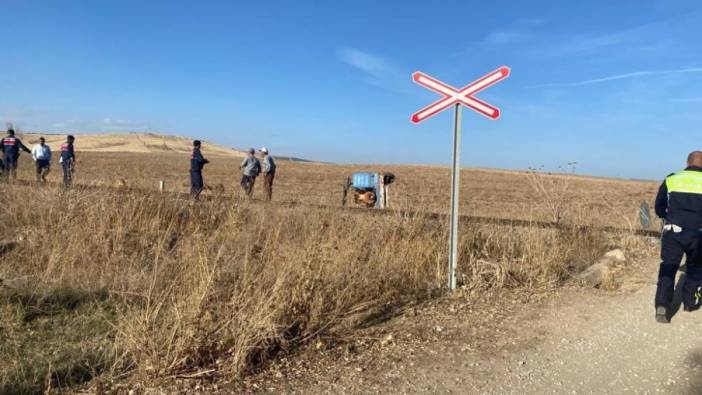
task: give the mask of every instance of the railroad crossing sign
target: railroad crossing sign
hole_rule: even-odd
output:
[[[411,119],[413,123],[417,124],[452,106],[454,107],[454,127],[452,165],[451,208],[449,251],[448,285],[451,290],[456,289],[456,276],[458,237],[458,196],[460,173],[461,105],[463,105],[493,120],[499,118],[501,110],[476,98],[475,94],[507,78],[512,70],[506,66],[502,66],[469,84],[459,90],[439,80],[419,71],[413,73],[412,78],[415,82],[445,97],[412,114]]]
[[[503,66],[471,83],[459,90],[432,77],[424,73],[417,71],[411,76],[415,82],[445,97],[431,104],[412,115],[411,120],[415,124],[423,121],[451,106],[457,104],[462,104],[493,120],[499,118],[500,114],[499,109],[474,97],[475,94],[495,84],[508,77],[511,71],[508,66]]]

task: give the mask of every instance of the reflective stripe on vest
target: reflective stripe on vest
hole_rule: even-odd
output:
[[[3,144],[6,146],[12,146],[16,145],[16,138],[12,137],[7,137],[3,139]]]
[[[68,151],[68,146],[69,148],[68,144],[65,143],[61,145],[61,151]]]
[[[696,171],[684,170],[666,178],[666,186],[669,193],[675,192],[684,193],[689,193],[702,194],[702,172]]]

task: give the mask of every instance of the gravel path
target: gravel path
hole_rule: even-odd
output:
[[[410,357],[404,352],[391,363],[385,362],[376,368],[365,370],[358,367],[338,370],[332,380],[322,379],[311,385],[298,386],[293,382],[282,392],[297,393],[430,393],[485,394],[644,394],[651,393],[702,394],[702,312],[693,313],[679,312],[670,325],[655,322],[652,304],[658,261],[650,260],[643,265],[635,265],[639,273],[627,277],[622,290],[616,293],[574,288],[559,292],[552,300],[539,307],[527,307],[503,323],[510,328],[497,336],[501,341],[490,350],[471,353],[471,337],[461,335],[447,341],[430,344]]]
[[[541,310],[534,329],[544,331],[540,341],[532,346],[510,351],[486,360],[475,358],[461,364],[459,369],[449,369],[450,374],[429,374],[436,369],[421,369],[416,373],[426,378],[428,385],[423,389],[429,391],[461,393],[520,394],[572,393],[577,394],[620,394],[673,393],[702,394],[702,313],[679,312],[673,319],[671,324],[660,324],[654,321],[652,302],[655,286],[658,260],[650,260],[642,269],[642,274],[626,281],[632,292],[615,295],[592,294],[570,290]],[[422,388],[406,388],[407,392],[421,392]]]

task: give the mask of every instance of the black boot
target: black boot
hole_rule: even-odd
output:
[[[668,315],[668,308],[667,308],[663,306],[660,306],[656,307],[656,313],[655,318],[657,322],[662,323],[670,323],[670,318]]]

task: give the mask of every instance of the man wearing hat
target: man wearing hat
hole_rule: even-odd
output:
[[[264,176],[264,181],[265,201],[272,201],[272,187],[275,176],[276,168],[276,164],[273,158],[266,147],[259,149],[263,156],[262,163],[262,169]]]
[[[191,166],[190,167],[191,189],[191,197],[194,199],[198,199],[199,195],[202,191],[204,187],[204,182],[202,174],[202,170],[205,164],[209,163],[209,161],[201,155],[201,141],[197,140],[193,140],[193,148],[190,159]]]
[[[249,149],[247,157],[244,159],[240,165],[240,169],[242,170],[242,178],[240,184],[242,188],[246,195],[250,197],[252,193],[255,182],[256,177],[260,174],[261,170],[261,165],[259,161],[255,156],[255,148]]]

